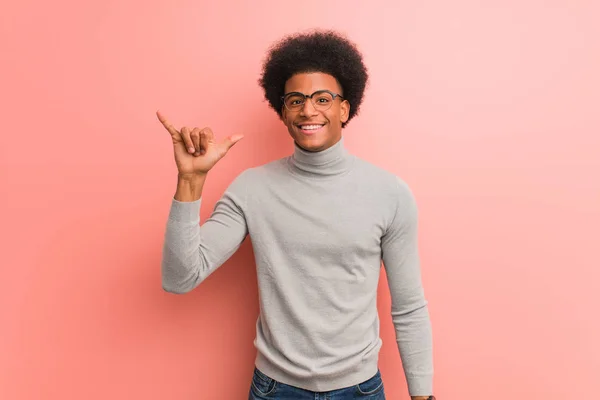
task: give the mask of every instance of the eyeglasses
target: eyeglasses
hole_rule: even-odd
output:
[[[303,108],[307,98],[310,98],[315,109],[319,111],[325,111],[329,109],[337,97],[343,100],[343,96],[332,92],[328,90],[319,90],[310,95],[306,95],[299,92],[290,92],[281,97],[282,100],[286,108],[290,111],[298,111]]]

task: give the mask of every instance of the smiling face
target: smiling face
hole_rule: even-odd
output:
[[[347,101],[338,97],[333,100],[330,108],[324,111],[315,109],[313,102],[307,99],[302,108],[297,111],[291,111],[282,105],[282,120],[287,127],[290,134],[298,146],[307,151],[315,152],[324,150],[334,145],[342,138],[342,124],[348,120],[350,105]],[[297,92],[309,95],[317,91],[326,90],[343,95],[342,89],[336,79],[332,75],[316,72],[314,73],[299,73],[288,79],[285,85],[284,93]]]

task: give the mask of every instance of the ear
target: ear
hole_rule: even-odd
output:
[[[340,119],[342,123],[344,123],[348,121],[350,110],[350,104],[347,100],[343,100],[341,104],[340,105]]]

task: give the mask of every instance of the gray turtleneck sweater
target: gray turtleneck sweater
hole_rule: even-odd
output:
[[[355,385],[373,376],[378,370],[378,355],[381,345],[376,295],[382,262],[386,270],[392,302],[391,315],[409,392],[413,395],[431,395],[433,374],[431,325],[421,278],[417,241],[417,210],[414,198],[407,184],[395,176],[348,153],[342,139],[330,149],[315,153],[307,152],[296,146],[293,155],[243,172],[232,182],[216,205],[211,217],[200,225],[199,212],[201,200],[181,203],[173,198],[167,225],[162,264],[163,289],[176,294],[191,291],[227,260],[249,234],[254,251],[258,278],[260,312],[256,324],[256,367],[277,381],[313,391],[327,391]]]

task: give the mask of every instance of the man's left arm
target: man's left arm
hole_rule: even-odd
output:
[[[409,187],[403,181],[398,180],[399,184],[395,214],[382,238],[382,257],[387,276],[391,297],[391,310],[392,320],[395,328],[396,338],[410,395],[413,400],[426,400],[428,396],[433,394],[433,355],[432,334],[429,313],[421,278],[420,263],[417,240],[418,215],[416,201]]]

